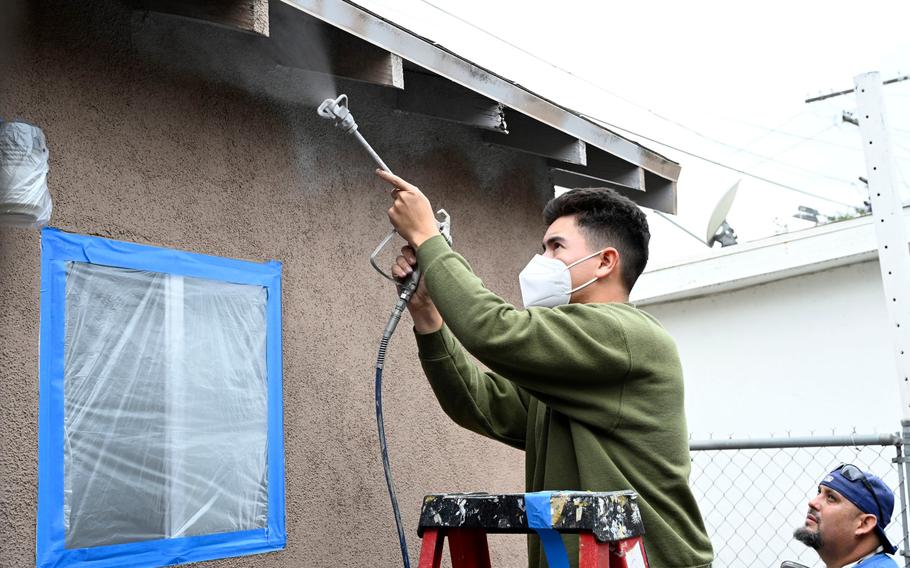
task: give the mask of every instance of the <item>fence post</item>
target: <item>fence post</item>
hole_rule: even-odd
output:
[[[910,447],[910,421],[906,420],[902,420],[901,440],[896,444],[898,456],[895,461],[898,462],[898,470],[900,482],[899,493],[901,506],[903,541],[902,549],[900,552],[904,559],[904,564],[905,568],[910,568],[910,540],[907,539],[910,532],[907,520],[908,514],[907,507],[910,506],[910,473],[910,462],[906,455],[905,448]]]

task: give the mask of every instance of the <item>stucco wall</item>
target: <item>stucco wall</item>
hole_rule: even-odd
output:
[[[269,77],[280,77],[281,69],[271,69],[250,89],[224,80],[225,76],[195,72],[181,60],[179,46],[150,55],[140,50],[132,15],[118,3],[32,2],[21,50],[3,85],[0,116],[26,120],[44,128],[50,149],[50,182],[55,208],[52,225],[64,230],[229,257],[256,260],[277,259],[283,263],[283,335],[288,547],[280,553],[211,562],[212,566],[395,566],[398,552],[375,435],[372,370],[377,342],[394,297],[392,288],[369,268],[366,256],[389,228],[385,213],[389,200],[371,174],[373,166],[357,147],[315,116],[313,106],[293,102],[293,90],[270,91]],[[472,129],[391,112],[390,94],[379,88],[344,83],[362,128],[389,164],[424,188],[434,204],[453,213],[455,242],[492,289],[518,302],[517,273],[537,248],[543,228],[539,214],[548,192],[541,160],[485,146]],[[0,504],[0,566],[33,566],[37,487],[39,237],[36,231],[0,229]],[[419,369],[409,323],[404,321],[390,348],[386,374],[385,409],[392,462],[414,557],[420,545],[414,530],[424,493],[461,490],[520,491],[523,486],[523,455],[456,427],[440,410]],[[523,538],[495,539],[494,563],[501,566],[523,565]]]

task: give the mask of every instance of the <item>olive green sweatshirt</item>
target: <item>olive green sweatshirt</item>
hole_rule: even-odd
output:
[[[690,568],[710,566],[713,554],[697,504],[688,485],[690,469],[682,372],[674,342],[653,317],[625,303],[572,304],[556,307],[519,310],[486,289],[464,259],[452,250],[440,235],[424,242],[416,253],[429,291],[446,324],[439,332],[416,336],[422,365],[441,407],[456,423],[475,432],[526,451],[526,491],[561,490],[615,491],[631,489],[637,492],[645,530],[645,548],[652,568]],[[529,539],[529,563],[531,567],[547,566],[536,536]],[[571,564],[577,567],[577,537],[565,536]],[[467,357],[466,350],[490,369],[482,370]]]

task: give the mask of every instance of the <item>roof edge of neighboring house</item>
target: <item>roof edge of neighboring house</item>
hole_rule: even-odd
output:
[[[642,306],[688,300],[738,290],[780,280],[878,259],[878,247],[872,215],[865,215],[857,218],[772,237],[752,242],[714,250],[706,255],[675,261],[648,269],[638,280],[629,301]],[[910,206],[903,209],[905,225],[910,226]]]

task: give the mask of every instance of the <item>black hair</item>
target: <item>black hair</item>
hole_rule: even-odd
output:
[[[646,216],[642,210],[631,200],[608,188],[582,188],[569,191],[549,201],[545,207],[543,213],[545,224],[550,225],[559,217],[576,215],[576,222],[590,245],[594,248],[611,246],[619,252],[621,260],[621,279],[627,291],[631,290],[638,278],[644,270],[648,260],[650,233]]]

